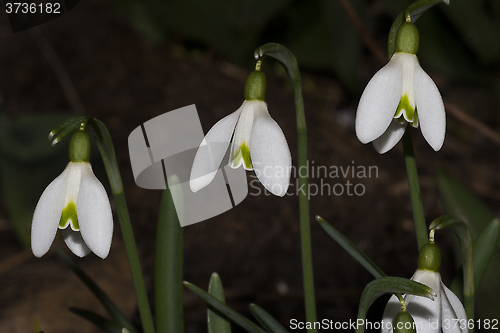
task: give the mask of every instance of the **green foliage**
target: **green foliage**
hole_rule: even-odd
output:
[[[250,333],[267,333],[263,329],[252,322],[245,317],[241,315],[227,306],[222,302],[215,297],[206,292],[198,287],[188,282],[184,282],[184,285],[198,296],[207,302],[209,306],[218,311],[222,315],[231,320],[244,329]]]
[[[63,252],[59,250],[58,254],[62,262],[68,266],[72,270],[97,298],[108,312],[112,319],[111,321],[101,317],[97,317],[88,311],[76,309],[69,309],[87,319],[100,327],[100,323],[113,323],[113,327],[117,326],[126,328],[132,333],[138,333],[137,329],[130,323],[126,317],[109,297],[74,261]]]
[[[381,278],[374,280],[367,284],[362,294],[358,311],[357,320],[364,320],[367,312],[369,308],[377,298],[387,293],[412,294],[429,298],[433,300],[436,294],[431,288],[418,282],[403,278],[395,277],[381,277]],[[355,333],[364,333],[364,325],[358,325]]]
[[[207,311],[207,315],[208,333],[231,333],[231,329],[229,321],[222,316],[215,310],[213,308],[209,307]],[[223,287],[221,279],[217,273],[213,273],[210,279],[208,290],[208,293],[221,302],[225,304],[225,299]]]

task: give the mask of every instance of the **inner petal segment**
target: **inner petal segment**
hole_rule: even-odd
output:
[[[75,231],[79,231],[79,225],[77,215],[76,206],[74,202],[70,202],[63,210],[61,216],[61,218],[59,224],[59,228],[62,229],[66,229],[71,223],[71,229]]]

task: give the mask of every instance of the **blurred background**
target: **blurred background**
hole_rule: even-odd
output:
[[[390,275],[410,278],[416,268],[417,249],[401,144],[384,155],[378,155],[371,145],[363,145],[355,138],[354,122],[357,103],[365,85],[386,60],[387,35],[394,18],[411,2],[390,0],[270,1],[135,0],[112,1],[84,0],[62,17],[30,30],[12,33],[6,15],[0,17],[0,332],[32,332],[35,326],[47,333],[100,331],[67,310],[73,305],[107,315],[92,294],[52,252],[37,260],[29,249],[31,216],[42,190],[64,169],[67,161],[67,141],[52,148],[46,136],[57,124],[74,115],[91,115],[105,122],[113,138],[147,284],[152,301],[155,231],[161,192],[136,187],[129,162],[127,139],[130,132],[144,122],[162,113],[196,103],[205,132],[217,121],[242,105],[244,80],[255,64],[252,51],[267,41],[284,44],[296,55],[302,72],[311,165],[342,168],[375,166],[378,172],[370,177],[312,177],[310,184],[361,184],[365,191],[361,196],[325,193],[311,197],[311,218],[318,213],[349,238]],[[424,14],[416,23],[420,33],[419,62],[440,88],[447,111],[447,133],[443,148],[437,154],[423,139],[418,128],[413,131],[424,209],[428,223],[445,213],[447,206],[441,195],[446,187],[456,193],[468,189],[495,216],[500,216],[500,62],[500,2],[495,0],[451,0],[451,5],[439,4]],[[249,317],[248,303],[257,303],[288,327],[290,319],[304,320],[298,212],[298,199],[295,195],[283,197],[249,195],[245,201],[232,210],[214,218],[185,228],[185,279],[206,289],[211,273],[218,272],[225,286],[227,304]],[[318,317],[340,322],[355,318],[361,291],[373,278],[322,230],[313,217],[311,222]],[[82,259],[72,256],[136,324],[140,321],[118,222],[115,215],[115,230],[110,256],[104,261],[92,255]],[[272,117],[280,124],[288,140],[295,166],[297,157],[293,92],[284,71],[269,58],[262,66],[268,78],[267,101]],[[500,267],[498,250],[476,301],[478,318],[499,319],[500,305],[498,300]],[[206,304],[186,289],[184,294],[186,333],[206,331]],[[451,233],[439,232],[436,237],[443,254],[442,280],[449,285],[459,266]],[[109,188],[95,144],[92,164],[99,179]],[[372,321],[380,320],[386,298],[376,303],[368,314]],[[476,237],[489,218],[483,216],[470,223]],[[52,249],[67,249],[58,235]]]

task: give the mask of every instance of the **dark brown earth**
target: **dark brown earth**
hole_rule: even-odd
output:
[[[62,17],[40,27],[42,33],[59,56],[70,76],[87,114],[102,120],[108,127],[115,144],[148,290],[152,298],[155,229],[161,192],[141,189],[135,185],[130,166],[127,144],[128,133],[144,122],[167,111],[195,103],[206,131],[219,119],[236,109],[242,103],[244,79],[252,68],[239,68],[227,62],[211,50],[195,51],[184,48],[181,41],[158,45],[151,44],[131,30],[122,16],[107,2],[88,0]],[[310,179],[312,184],[360,183],[366,190],[363,196],[333,195],[311,197],[311,217],[319,214],[346,235],[390,275],[410,277],[415,269],[417,251],[401,144],[382,157],[369,145],[363,146],[356,138],[353,127],[354,114],[359,96],[350,96],[331,73],[311,73],[304,71],[304,95],[309,133],[309,159],[317,165],[334,166],[377,166],[379,177],[365,178]],[[248,303],[259,304],[287,326],[291,318],[304,319],[297,197],[251,196],[234,209],[208,221],[185,228],[185,280],[206,288],[212,272],[218,272],[224,283],[228,305],[249,317]],[[90,324],[69,312],[68,307],[81,307],[107,315],[87,288],[52,254],[36,260],[29,250],[24,251],[15,240],[7,211],[2,204],[0,214],[0,332],[32,332],[35,324],[46,333],[77,332],[99,332]],[[436,166],[442,166],[488,204],[499,216],[500,187],[498,147],[464,124],[448,116],[448,130],[444,148],[437,154],[426,144],[418,130],[413,130],[425,211],[428,222],[443,213],[434,176]],[[72,109],[53,70],[33,39],[26,31],[12,34],[4,17],[0,30],[0,110],[12,120],[28,114],[41,114]],[[373,278],[328,236],[312,218],[311,227],[312,234],[318,317],[339,321],[355,319],[361,290]],[[137,324],[139,319],[122,239],[115,215],[115,232],[110,255],[104,262],[92,254],[83,259],[74,258]],[[293,96],[285,76],[269,66],[267,102],[272,115],[282,128],[290,145],[294,166],[297,160]],[[472,110],[478,119],[497,129],[499,117],[491,111],[495,102],[486,98],[480,85],[473,87],[450,81],[438,74],[431,73],[446,99]],[[206,305],[186,289],[184,295],[186,332],[206,332]],[[443,233],[438,240],[444,254],[443,278],[447,284],[454,273],[450,235]],[[373,320],[378,320],[383,306],[382,301],[374,307]],[[366,82],[379,66],[374,64],[366,75]],[[63,169],[63,164],[52,165],[56,173]],[[60,241],[56,247],[66,248]]]

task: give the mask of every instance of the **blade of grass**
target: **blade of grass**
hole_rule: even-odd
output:
[[[230,323],[215,310],[209,306],[207,311],[208,331],[210,333],[231,333]],[[223,287],[220,277],[217,273],[213,273],[211,277],[208,289],[208,293],[218,300],[225,305],[225,299]]]
[[[123,327],[119,324],[113,321],[111,321],[99,315],[87,310],[76,308],[69,308],[70,311],[79,316],[87,320],[103,330],[109,333],[122,333],[122,329]]]
[[[336,229],[327,222],[320,216],[316,216],[316,219],[324,230],[343,248],[355,259],[376,278],[380,278],[386,275],[370,258],[355,245],[346,237]]]
[[[57,253],[63,263],[69,267],[81,280],[85,284],[101,303],[105,308],[116,323],[126,328],[132,333],[138,333],[137,329],[130,323],[126,317],[120,310],[116,305],[98,285],[68,256],[62,251],[58,249]]]
[[[188,282],[184,282],[184,285],[198,296],[207,302],[211,306],[221,314],[232,320],[235,323],[250,333],[267,333],[263,329],[258,326],[245,317],[236,312],[214,297],[198,287]]]
[[[255,304],[250,304],[250,310],[253,315],[264,328],[268,331],[274,333],[288,333],[288,331],[273,317],[266,311],[257,305]]]

